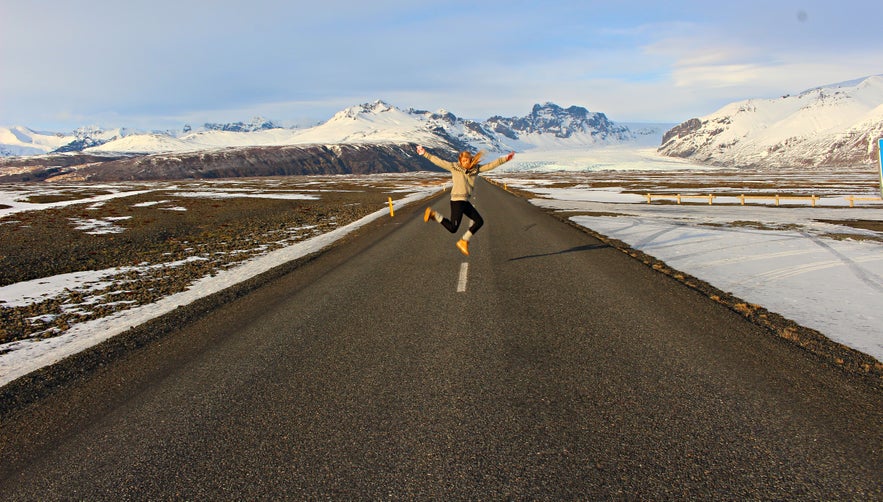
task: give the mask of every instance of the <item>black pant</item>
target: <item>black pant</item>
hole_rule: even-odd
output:
[[[451,200],[451,214],[450,219],[444,218],[441,223],[446,229],[452,233],[456,232],[461,224],[462,216],[464,215],[471,219],[473,223],[469,229],[472,234],[475,234],[483,224],[483,220],[481,216],[471,203],[467,201],[455,201]]]

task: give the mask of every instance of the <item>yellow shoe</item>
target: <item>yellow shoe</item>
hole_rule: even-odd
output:
[[[456,244],[457,247],[461,252],[462,253],[467,256],[469,255],[468,246],[468,241],[462,240],[461,238]]]
[[[428,222],[430,219],[435,217],[435,212],[429,207],[427,207],[424,213],[424,222]]]

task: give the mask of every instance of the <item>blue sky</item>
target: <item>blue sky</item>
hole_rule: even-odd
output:
[[[524,116],[535,103],[550,101],[563,106],[576,105],[607,114],[613,121],[678,122],[711,113],[729,102],[755,97],[773,97],[883,72],[883,1],[764,1],[716,2],[522,1],[316,0],[312,1],[226,0],[0,0],[0,125],[23,125],[42,130],[65,131],[83,125],[160,129],[250,119],[257,114],[287,125],[321,122],[345,107],[381,99],[401,108],[446,109],[461,117],[483,120],[493,115]]]

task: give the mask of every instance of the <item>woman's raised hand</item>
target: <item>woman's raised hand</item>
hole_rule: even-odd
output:
[[[425,149],[420,145],[418,145],[416,149],[418,155],[422,155],[425,153]]]

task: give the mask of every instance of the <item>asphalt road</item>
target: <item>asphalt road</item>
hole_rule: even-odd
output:
[[[0,498],[5,500],[98,499],[610,499],[882,499],[883,400],[879,390],[774,337],[724,307],[513,196],[483,183],[475,200],[487,223],[472,241],[470,258],[458,254],[454,237],[436,223],[422,223],[422,207],[401,211],[264,287],[14,413],[0,424]],[[447,215],[448,198],[438,198],[432,205]]]

